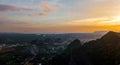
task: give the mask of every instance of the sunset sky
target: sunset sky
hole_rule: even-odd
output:
[[[110,30],[115,31],[120,31],[120,0],[0,0],[0,32],[10,32],[29,33],[64,33],[83,32],[87,32],[102,31],[106,31]]]

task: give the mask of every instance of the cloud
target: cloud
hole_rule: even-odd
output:
[[[47,2],[42,2],[44,3],[41,3],[42,8],[43,7],[45,12],[49,12],[53,11],[53,9],[51,5]]]
[[[26,26],[0,26],[0,31],[5,32],[24,32],[28,33],[32,32],[43,33],[41,32],[46,33],[51,33],[49,32],[53,33],[57,32],[55,33],[59,32],[57,33],[64,32],[88,32],[101,31],[101,30],[104,31],[111,30],[115,31],[119,31],[120,29],[120,25],[115,25],[101,26],[94,26],[88,25],[90,26],[55,26],[51,27],[53,26],[49,27],[46,26],[42,27],[38,26],[40,27],[35,26],[37,27],[33,26],[35,27],[28,26],[30,27]]]
[[[22,11],[22,10],[24,11],[28,10],[28,11],[33,9],[25,8],[17,7],[13,5],[0,4],[0,12],[11,11]]]
[[[89,6],[87,10],[86,11],[87,14],[94,17],[108,16],[111,16],[120,15],[120,11],[119,13],[120,9],[120,3],[119,5],[120,0],[102,0],[100,1],[99,1],[89,4]]]
[[[29,16],[33,16],[31,15],[35,16],[33,15],[43,16],[48,15],[48,14],[53,12],[57,10],[57,9],[62,7],[62,5],[56,1],[57,2],[52,1],[49,1],[45,0],[47,1],[41,1],[41,2],[37,4],[31,5],[29,7],[26,5],[27,6],[23,6],[19,7],[15,5],[17,4],[13,5],[7,4],[0,4],[0,13],[4,13],[11,12],[9,13],[13,12],[17,11],[15,12],[20,13],[27,14]]]
[[[76,0],[72,3],[74,4],[70,4],[66,3],[66,7],[67,5],[66,9],[63,10],[67,10],[65,12],[67,11],[69,14],[69,11],[71,15],[72,13],[72,15],[77,17],[78,16],[80,17],[78,18],[83,18],[98,17],[111,16],[120,15],[120,11],[119,13],[120,9],[120,3],[119,5],[120,1],[120,0]]]
[[[34,14],[31,13],[27,15],[30,16],[37,16],[35,15],[41,16],[45,16],[49,13],[43,12],[39,12]]]
[[[0,25],[4,26],[7,25],[21,25],[28,24],[26,22],[22,22],[17,20],[12,20],[8,18],[1,17],[0,20]]]
[[[105,17],[93,18],[86,18],[82,19],[70,20],[72,21],[61,23],[63,24],[73,26],[84,26],[82,25],[86,26],[88,26],[92,25],[90,26],[101,25],[106,25],[104,26],[109,25],[120,25],[120,16],[116,17],[117,16],[113,16],[109,17]]]
[[[10,11],[14,10],[18,10],[19,9],[14,6],[8,5],[0,4],[0,11],[5,11],[12,10]]]
[[[48,14],[41,12],[43,13],[40,13],[37,15],[42,16],[46,15]]]
[[[56,4],[56,6],[57,8],[61,8],[63,6],[60,4]]]
[[[63,6],[60,3],[55,2],[53,3],[53,1],[50,2],[50,1],[43,1],[43,2],[40,2],[40,7],[39,8],[40,8],[40,10],[43,10],[39,12],[38,15],[43,16],[46,15],[57,10],[58,8],[61,8]],[[52,2],[52,3],[51,3]]]

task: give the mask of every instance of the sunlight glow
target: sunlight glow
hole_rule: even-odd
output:
[[[120,22],[120,16],[117,16],[111,21],[116,22]]]
[[[114,25],[119,24],[120,24],[120,16],[117,16],[113,17],[113,19],[109,22]]]

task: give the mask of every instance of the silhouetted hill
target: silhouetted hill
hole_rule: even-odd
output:
[[[115,32],[109,31],[111,32],[109,32],[100,39],[100,40],[105,42],[108,43],[116,43],[120,42],[120,34]]]
[[[67,49],[68,50],[66,50],[60,55],[58,55],[48,62],[50,64],[45,64],[47,65],[51,64],[52,65],[119,65],[120,63],[120,34],[115,32],[109,31],[111,32],[109,32],[99,39],[88,42],[81,46],[80,47],[79,44],[77,44],[74,42],[73,41],[70,45],[69,44]],[[77,47],[79,48],[73,49],[76,47]],[[74,43],[75,43],[75,46],[74,45]],[[78,45],[78,46],[77,46],[76,45]]]
[[[80,40],[76,39],[69,44],[67,49],[73,49],[78,48],[83,45],[81,44]]]
[[[54,57],[52,58],[54,59],[50,59],[45,62],[45,65],[50,65],[48,64],[57,65],[69,65],[70,63],[70,65],[74,63],[74,60],[71,60],[75,57],[73,56],[77,56],[73,54],[77,51],[76,50],[81,46],[81,44],[80,40],[76,39],[75,40],[71,42],[63,53],[59,55],[57,55]],[[71,64],[71,62],[72,62],[72,63]]]

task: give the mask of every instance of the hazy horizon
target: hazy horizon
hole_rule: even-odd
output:
[[[69,33],[67,34],[72,33],[102,33],[111,31],[113,30],[100,30],[102,31],[97,31],[85,32],[73,32],[75,31],[71,32],[51,32],[53,31],[49,32],[32,32],[20,31],[22,32],[18,31],[12,31],[14,32],[10,31],[0,31],[0,33],[17,33],[30,34],[65,34]],[[120,31],[112,31],[114,32],[118,32],[119,34]]]

